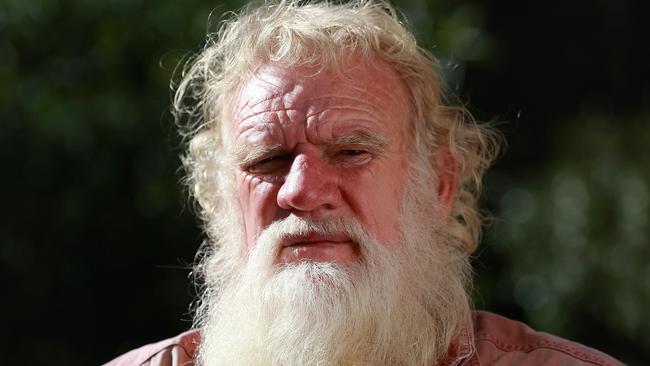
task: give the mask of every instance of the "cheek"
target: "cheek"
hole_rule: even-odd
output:
[[[406,170],[398,166],[390,165],[373,175],[372,180],[368,182],[364,185],[365,189],[359,191],[359,195],[362,195],[362,201],[359,206],[363,207],[369,228],[379,241],[390,245],[395,242],[399,235],[400,227],[399,223],[406,177]]]
[[[237,179],[237,197],[241,209],[244,222],[246,242],[247,247],[250,249],[254,246],[255,240],[260,232],[274,220],[277,210],[277,193],[279,189],[278,185],[273,183],[263,181],[244,174],[240,174]]]
[[[398,187],[389,187],[389,185],[385,185],[381,187],[377,186],[374,192],[374,196],[371,202],[368,206],[377,232],[377,239],[386,244],[394,243],[397,238],[399,231],[399,216],[401,204],[401,191],[396,189]]]

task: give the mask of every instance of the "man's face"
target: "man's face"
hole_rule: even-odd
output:
[[[436,161],[410,161],[409,137],[410,111],[405,87],[388,65],[378,63],[373,66],[352,64],[342,77],[332,72],[315,73],[308,70],[290,70],[267,65],[241,83],[234,99],[226,144],[227,152],[236,164],[236,196],[243,219],[247,257],[236,259],[228,240],[207,256],[202,269],[212,288],[204,293],[198,321],[204,331],[198,364],[253,365],[342,365],[355,360],[368,365],[432,365],[448,350],[450,340],[470,312],[464,285],[469,261],[450,250],[449,236],[442,234],[453,196],[454,170],[443,168],[453,161],[448,153],[436,154]],[[234,217],[229,210],[224,210],[218,220]]]
[[[307,70],[291,70],[269,65],[262,66],[255,75],[245,80],[240,86],[233,102],[229,149],[236,164],[236,195],[242,211],[247,249],[252,250],[260,233],[273,222],[293,215],[306,220],[319,222],[342,218],[355,218],[371,236],[388,246],[394,245],[399,234],[399,217],[403,191],[409,166],[407,130],[411,116],[405,87],[393,70],[385,64],[378,62],[373,66],[356,63],[347,68],[343,77],[331,72],[314,73]],[[289,263],[306,260],[346,264],[359,260],[358,244],[343,233],[316,234],[306,233],[281,242],[276,263]]]

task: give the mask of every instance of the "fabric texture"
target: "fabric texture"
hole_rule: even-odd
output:
[[[449,350],[449,358],[440,366],[504,366],[508,365],[529,366],[536,365],[581,366],[618,366],[624,364],[595,349],[542,332],[535,331],[523,323],[484,311],[473,311],[471,324],[466,327]],[[200,340],[199,330],[192,330],[172,338],[138,348],[109,362],[104,366],[194,366],[193,358]]]
[[[197,347],[200,341],[200,334],[198,330],[192,330],[183,333],[175,337],[141,347],[133,350],[105,364],[106,366],[194,366],[193,358]]]

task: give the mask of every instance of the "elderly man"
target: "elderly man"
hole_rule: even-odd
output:
[[[184,160],[189,188],[198,202],[209,240],[197,268],[204,290],[196,311],[195,330],[125,354],[108,365],[585,365],[619,365],[617,361],[593,349],[543,333],[536,332],[521,323],[469,308],[470,256],[477,246],[481,223],[476,204],[482,176],[499,148],[493,130],[475,123],[463,108],[445,105],[434,61],[418,48],[412,36],[400,24],[390,6],[384,2],[360,1],[346,4],[283,2],[252,8],[226,22],[191,63],[178,86],[174,102],[177,117],[189,144]]]

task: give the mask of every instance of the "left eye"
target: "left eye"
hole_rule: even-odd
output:
[[[348,149],[350,150],[342,150],[341,153],[342,155],[351,156],[358,156],[363,154],[367,152],[366,151],[360,150]]]
[[[370,161],[373,157],[371,153],[365,150],[357,149],[341,149],[336,152],[332,157],[332,161],[347,166],[360,166]]]

